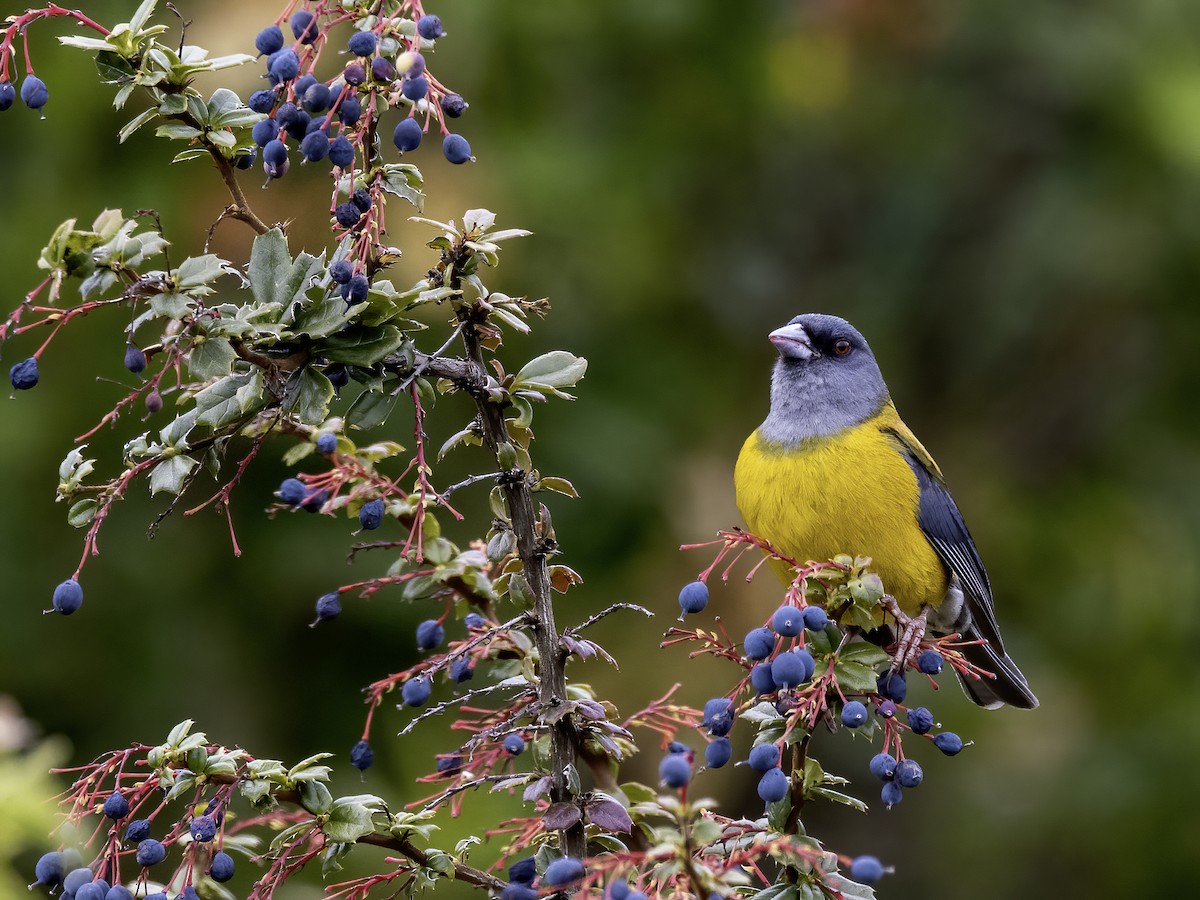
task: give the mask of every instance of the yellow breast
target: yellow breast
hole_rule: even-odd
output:
[[[763,441],[756,430],[744,444],[735,469],[736,500],[749,529],[800,562],[827,560],[839,554],[871,557],[886,589],[906,612],[915,613],[924,605],[939,606],[947,588],[946,571],[918,525],[919,490],[916,479],[893,436],[880,428],[881,416],[835,435],[807,441],[797,448],[787,449]]]

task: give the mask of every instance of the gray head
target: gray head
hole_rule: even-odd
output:
[[[770,412],[758,432],[768,442],[792,446],[804,440],[833,434],[855,425],[875,414],[889,401],[889,395],[876,361],[865,338],[845,320],[835,316],[811,313],[798,316],[768,336],[780,354],[772,373]]]

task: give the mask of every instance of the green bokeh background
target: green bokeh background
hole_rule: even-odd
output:
[[[484,205],[537,236],[508,246],[493,288],[552,298],[551,318],[506,350],[512,363],[558,346],[592,361],[578,401],[540,411],[535,455],[544,471],[571,477],[584,497],[552,504],[565,560],[587,579],[561,602],[568,624],[616,600],[644,603],[663,614],[652,623],[611,620],[597,630],[623,668],[588,662],[578,672],[629,713],[682,680],[681,699],[696,705],[726,687],[728,669],[655,646],[674,609],[674,594],[708,559],[675,549],[737,522],[730,475],[739,444],[765,413],[770,329],[805,310],[841,313],[868,335],[903,416],[941,463],[991,572],[1006,640],[1043,703],[1035,713],[976,711],[950,686],[922,697],[943,723],[977,744],[952,761],[919,746],[927,782],[893,811],[812,810],[808,828],[841,853],[873,852],[898,868],[881,897],[1166,896],[1189,890],[1200,855],[1194,760],[1200,729],[1187,707],[1200,684],[1197,537],[1200,516],[1197,415],[1200,242],[1200,6],[1183,0],[1037,4],[884,0],[722,3],[709,0],[489,3],[448,0],[437,7],[449,31],[430,66],[472,103],[461,123],[479,162],[452,169],[430,145],[413,156],[426,173],[433,218]],[[5,614],[0,634],[0,683],[44,734],[66,737],[75,764],[133,740],[160,741],[174,721],[193,716],[214,739],[287,760],[352,746],[363,724],[359,688],[413,661],[412,625],[425,614],[382,593],[320,631],[306,628],[316,594],[383,570],[382,559],[344,566],[351,528],[343,521],[261,514],[284,471],[280,446],[264,453],[235,496],[234,515],[244,555],[235,560],[219,516],[171,517],[151,543],[144,529],[163,504],[137,493],[110,519],[84,578],[88,605],[72,620],[37,615],[77,561],[81,538],[52,501],[58,460],[121,392],[96,376],[121,379],[121,321],[109,314],[68,329],[44,356],[39,388],[3,404],[0,457],[6,515],[0,517]],[[0,116],[1,240],[6,308],[37,282],[36,253],[62,219],[90,220],[106,206],[159,209],[176,258],[197,251],[224,198],[206,164],[165,165],[174,148],[145,131],[118,147],[119,124],[85,54],[53,46],[59,23],[34,29],[30,51],[52,94],[45,121],[18,106]],[[286,179],[260,192],[258,172],[242,175],[256,208],[267,221],[289,220],[293,250],[324,246],[326,183],[318,172],[295,166]],[[374,735],[380,757],[364,788],[390,799],[413,798],[412,781],[451,740],[433,728],[404,743],[387,739],[408,717],[384,707]],[[246,50],[277,4],[178,0],[194,41],[219,54]],[[733,580],[710,605],[737,634],[778,604],[774,585]],[[821,758],[873,800],[864,742],[827,738]],[[726,770],[700,782],[732,814],[757,807],[749,774]],[[396,282],[409,282],[431,264],[420,228],[402,223],[392,236],[407,252]],[[516,800],[472,797],[462,834],[516,812]],[[466,407],[445,402],[428,424],[435,445],[461,426]],[[214,249],[241,263],[248,232],[233,222],[219,228]],[[124,21],[134,2],[86,3],[99,22]],[[253,65],[220,81],[246,95],[260,83]],[[31,353],[40,340],[27,336],[4,348],[6,366]],[[652,779],[654,752],[630,764],[631,775]],[[482,465],[465,452],[444,478]],[[412,422],[398,414],[392,436],[408,442]],[[6,847],[31,863],[38,846]],[[343,771],[343,792],[364,789]],[[288,896],[318,896],[316,883]]]

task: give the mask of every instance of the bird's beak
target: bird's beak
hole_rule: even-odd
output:
[[[819,355],[813,347],[810,337],[803,325],[795,323],[788,324],[769,333],[769,340],[774,344],[781,356],[788,359],[807,360]]]

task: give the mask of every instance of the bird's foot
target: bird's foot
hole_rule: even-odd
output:
[[[927,627],[928,607],[924,607],[918,616],[910,617],[901,610],[894,597],[886,594],[881,603],[884,609],[894,618],[902,630],[893,655],[892,672],[901,671],[909,664],[915,664],[920,651],[920,644],[926,633]]]

